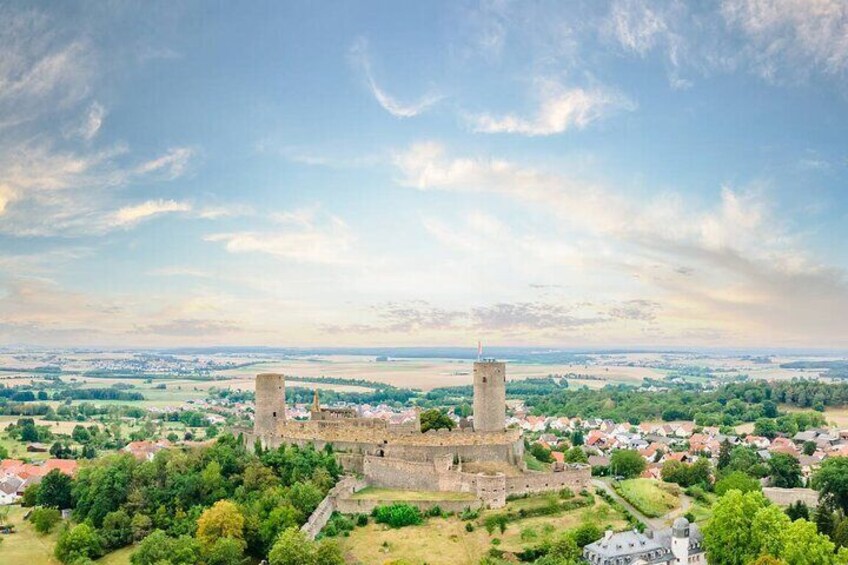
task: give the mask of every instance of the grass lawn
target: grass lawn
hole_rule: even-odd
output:
[[[38,534],[29,522],[22,519],[27,509],[16,506],[11,506],[8,522],[14,525],[16,530],[15,534],[0,534],[0,562],[4,565],[62,565],[53,555],[54,548],[62,523],[58,524],[50,534],[44,535]],[[95,562],[107,565],[130,565],[129,558],[134,548],[129,547],[110,553]]]
[[[538,459],[528,452],[525,452],[524,456],[524,460],[527,465],[527,469],[533,471],[549,471],[551,467],[550,464],[541,462]]]
[[[61,565],[59,561],[53,557],[53,550],[61,524],[57,526],[51,534],[42,536],[35,531],[31,524],[23,519],[26,509],[12,505],[8,521],[15,526],[16,533],[7,535],[0,534],[3,540],[0,544],[0,563],[28,565]]]
[[[498,531],[489,536],[482,524],[487,512],[481,513],[480,518],[474,522],[475,529],[472,533],[465,530],[465,523],[456,517],[446,518],[430,518],[423,525],[394,529],[372,523],[363,528],[355,528],[347,538],[337,538],[349,562],[364,563],[384,563],[401,560],[412,565],[477,565],[482,557],[493,545],[491,540],[500,539],[500,544],[496,546],[505,551],[516,552],[539,543],[547,536],[556,536],[561,532],[588,522],[595,523],[602,529],[608,526],[619,530],[627,525],[621,516],[602,501],[598,499],[593,507],[579,509],[559,515],[530,518],[509,523],[503,535]]]
[[[413,491],[371,487],[367,487],[352,495],[352,499],[391,501],[424,501],[439,500],[472,501],[476,500],[476,496],[471,493],[449,492]]]
[[[615,491],[648,517],[660,517],[679,506],[679,487],[653,479],[637,478],[614,483]]]

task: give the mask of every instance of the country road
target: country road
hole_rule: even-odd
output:
[[[691,505],[691,500],[686,495],[680,494],[680,506],[672,511],[661,517],[655,518],[650,518],[646,516],[621,496],[612,488],[608,482],[600,479],[593,479],[592,484],[597,489],[602,489],[640,520],[654,530],[661,530],[670,526],[672,521],[677,517],[686,513]]]

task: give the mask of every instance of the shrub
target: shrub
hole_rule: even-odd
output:
[[[48,534],[53,528],[61,519],[61,515],[58,509],[50,507],[40,507],[33,510],[31,514],[30,519],[36,531],[42,534]]]
[[[460,515],[460,520],[473,520],[479,518],[479,510],[471,510],[470,508],[466,507]]]
[[[428,517],[442,517],[443,513],[441,509],[438,505],[436,505],[427,510],[425,514]]]
[[[475,530],[474,525],[470,522],[466,522],[465,526],[465,530],[470,533],[474,531]]]
[[[423,518],[420,511],[417,507],[404,503],[397,503],[390,505],[376,507],[374,515],[376,522],[386,524],[393,528],[398,528],[411,525],[416,525],[423,522]]]
[[[366,526],[368,523],[368,516],[365,514],[358,514],[356,520],[356,522],[357,526],[362,527]]]

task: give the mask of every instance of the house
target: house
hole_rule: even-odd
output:
[[[171,446],[170,442],[164,440],[160,440],[156,442],[144,441],[136,441],[128,443],[123,449],[123,451],[132,454],[136,459],[152,461],[156,453]]]
[[[6,505],[14,503],[23,491],[23,487],[25,481],[15,476],[7,476],[0,479],[0,505]]]
[[[610,529],[605,533],[603,538],[584,547],[583,558],[592,565],[684,565],[707,564],[706,554],[702,544],[702,534],[696,525],[690,523],[681,516],[674,521],[672,528],[656,532],[649,530],[643,534],[635,530],[613,533]]]

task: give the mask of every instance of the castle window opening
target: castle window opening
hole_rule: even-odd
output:
[[[276,417],[277,415],[276,411],[273,412],[273,417]]]

